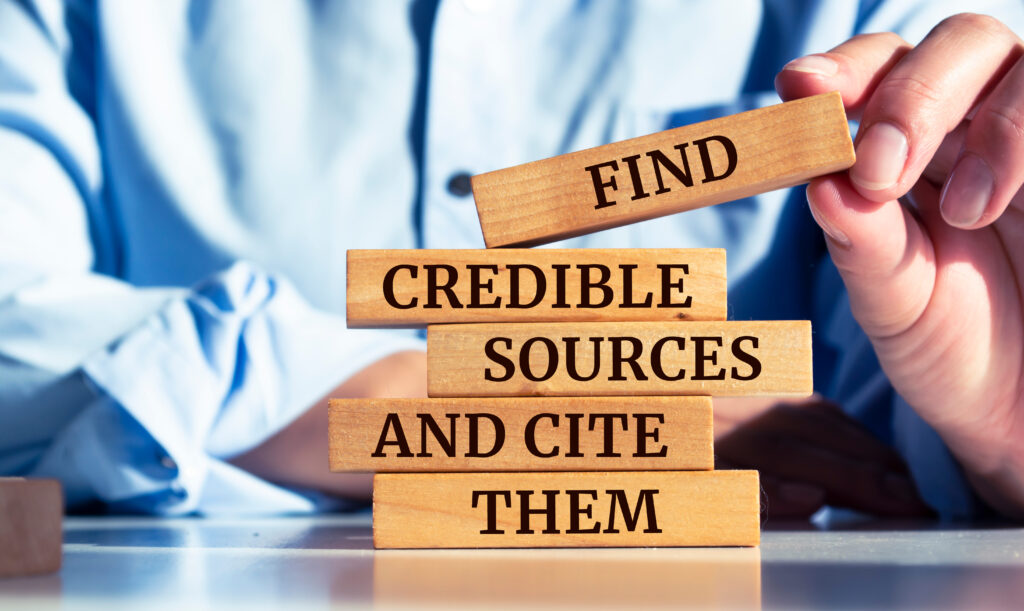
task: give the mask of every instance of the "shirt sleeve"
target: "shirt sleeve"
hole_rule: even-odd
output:
[[[166,514],[312,511],[323,506],[313,497],[278,488],[231,466],[224,460],[248,450],[296,418],[340,382],[372,362],[399,350],[422,349],[422,342],[412,334],[347,329],[343,318],[311,308],[289,284],[244,263],[239,263],[188,292],[172,299],[105,347],[85,357],[78,369],[95,394],[57,434],[30,474],[62,478],[70,502],[99,500],[118,509]]]
[[[0,0],[0,225],[0,423],[0,474],[56,477],[64,483],[68,505],[99,502],[117,509],[163,514],[310,511],[323,506],[322,498],[272,485],[230,465],[227,459],[256,445],[286,425],[342,381],[371,362],[396,351],[422,348],[422,341],[410,332],[348,330],[342,317],[312,308],[289,283],[240,261],[192,289],[135,287],[104,272],[116,255],[115,222],[102,212],[100,151],[89,116],[67,89],[64,60],[69,56],[62,23],[64,7]]]

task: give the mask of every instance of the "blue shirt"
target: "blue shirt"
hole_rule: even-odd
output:
[[[790,58],[827,49],[860,32],[893,30],[914,42],[962,3],[900,0],[619,2],[301,2],[185,2],[0,0],[0,473],[59,477],[71,506],[99,501],[113,508],[162,514],[312,511],[323,506],[316,495],[277,487],[230,465],[226,460],[261,443],[355,371],[392,352],[423,345],[416,332],[351,330],[345,327],[345,250],[352,248],[482,248],[473,200],[447,187],[453,175],[488,171],[779,101],[771,87],[775,72]],[[728,249],[732,318],[811,319],[815,324],[816,386],[903,452],[928,502],[947,515],[969,515],[975,502],[939,438],[891,390],[858,327],[798,188],[564,241],[562,247],[723,247]],[[1024,21],[1020,2],[970,2],[1018,29]]]

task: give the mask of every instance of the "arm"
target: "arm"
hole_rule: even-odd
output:
[[[362,397],[426,397],[426,354],[417,350],[397,353],[375,362],[353,375],[321,401],[286,427],[253,449],[232,459],[231,463],[265,479],[287,485],[316,489],[347,498],[369,500],[371,495],[372,474],[332,474],[325,469],[328,453],[328,429],[327,398]]]
[[[1024,122],[1019,111],[1024,100],[1024,47],[1015,33],[991,17],[961,15],[943,21],[915,48],[892,34],[861,35],[823,54],[793,61],[777,76],[777,88],[786,99],[839,89],[851,116],[861,122],[856,144],[858,161],[849,172],[816,179],[807,187],[811,210],[826,236],[829,251],[846,284],[855,317],[869,337],[887,375],[899,394],[940,434],[986,502],[1007,516],[1024,517],[1024,234],[1024,200],[1019,192],[1024,179]]]
[[[69,505],[99,501],[124,510],[171,514],[194,512],[309,511],[314,502],[260,479],[228,462],[286,427],[343,380],[390,354],[422,346],[412,335],[348,330],[342,318],[312,309],[289,284],[244,264],[237,264],[191,289],[140,289],[103,273],[111,251],[112,225],[102,212],[100,154],[90,119],[66,89],[65,70],[71,54],[59,11],[34,11],[25,4],[0,0],[0,227],[0,422],[0,473],[57,477],[63,481]]]

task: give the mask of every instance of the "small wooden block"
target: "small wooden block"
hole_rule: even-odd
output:
[[[498,251],[465,249],[461,250],[350,250],[347,254],[347,319],[349,327],[419,326],[438,322],[536,321],[725,320],[727,307],[726,290],[726,255],[723,249],[510,249]]]
[[[721,118],[475,176],[472,185],[485,242],[488,247],[536,245],[801,184],[813,177],[847,169],[856,161],[840,93],[833,92]]]
[[[337,471],[418,472],[436,471],[523,471],[696,470],[713,468],[712,406],[710,397],[574,397],[570,398],[385,399],[331,399],[329,407],[330,470]]]
[[[0,478],[0,577],[26,576],[56,572],[60,569],[62,554],[62,526],[63,502],[60,484],[57,480],[44,479]]]
[[[663,471],[657,472],[463,473],[431,474],[377,474],[374,478],[374,544],[376,548],[585,547],[749,546],[759,544],[760,508],[759,480],[757,471]]]
[[[813,392],[811,329],[809,321],[731,322],[695,322],[541,323],[437,325],[428,326],[428,395],[432,397],[682,395],[749,396],[808,396]]]

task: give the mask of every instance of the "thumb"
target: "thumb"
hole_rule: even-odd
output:
[[[921,316],[929,302],[935,282],[935,258],[932,243],[918,219],[898,201],[874,202],[860,196],[845,172],[815,179],[807,186],[807,197],[811,213],[825,234],[830,254],[846,285],[854,315],[868,336],[875,339],[892,337],[909,329]]]

